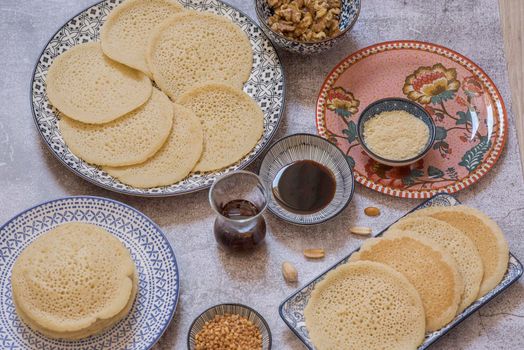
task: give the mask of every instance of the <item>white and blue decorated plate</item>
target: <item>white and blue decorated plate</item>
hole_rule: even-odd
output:
[[[324,278],[326,274],[340,265],[346,263],[350,257],[357,249],[331,267],[316,278],[302,287],[284,301],[279,308],[279,312],[282,319],[304,344],[308,350],[316,350],[309,336],[305,323],[304,310],[309,300],[311,294],[316,284]],[[450,323],[438,330],[430,333],[426,333],[424,341],[417,350],[424,350],[428,348],[455,327],[515,282],[522,276],[524,271],[521,262],[510,252],[507,272],[500,283],[488,293],[477,300],[454,318]],[[461,204],[456,198],[448,194],[437,194],[411,211],[433,206],[453,206]],[[389,228],[386,228],[375,236],[380,236]]]
[[[283,115],[285,95],[284,73],[280,58],[270,40],[253,20],[234,7],[219,0],[177,0],[187,9],[209,12],[226,17],[231,20],[241,28],[250,40],[253,51],[253,67],[250,76],[243,89],[261,108],[264,114],[264,130],[261,138],[249,154],[227,168],[211,172],[190,174],[187,178],[172,185],[152,188],[138,188],[124,184],[101,169],[80,159],[69,150],[62,137],[58,127],[59,113],[49,102],[46,91],[46,80],[48,69],[56,57],[71,48],[82,43],[99,41],[99,33],[109,13],[124,0],[105,0],[91,6],[68,21],[54,34],[43,50],[35,66],[31,86],[31,105],[36,126],[46,144],[58,160],[77,175],[105,189],[130,195],[153,197],[173,196],[198,191],[209,187],[221,175],[244,168],[254,161],[266,148],[276,133]]]
[[[174,253],[167,239],[155,223],[134,208],[110,199],[87,196],[76,196],[49,201],[26,210],[10,220],[0,228],[0,349],[91,350],[114,349],[139,350],[150,349],[165,331],[175,312],[179,293],[179,284],[178,269]],[[13,264],[24,248],[42,234],[59,225],[68,222],[83,222],[101,226],[120,239],[130,251],[139,273],[139,288],[136,300],[128,316],[104,333],[81,340],[71,341],[49,339],[25,325],[16,314],[12,298],[10,278]]]

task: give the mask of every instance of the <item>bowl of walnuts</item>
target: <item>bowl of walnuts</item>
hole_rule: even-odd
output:
[[[255,0],[256,13],[261,27],[265,34],[278,46],[293,52],[306,55],[320,53],[336,45],[354,25],[360,13],[361,0]]]

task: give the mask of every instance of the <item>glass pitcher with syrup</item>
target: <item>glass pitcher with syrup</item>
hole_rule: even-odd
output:
[[[217,214],[217,217],[214,224],[214,234],[217,241],[223,248],[229,251],[246,251],[251,250],[259,245],[264,240],[266,233],[266,224],[263,215],[268,203],[268,193],[260,179],[256,174],[246,171],[236,171],[225,175],[216,180],[212,186],[209,193],[209,199],[211,206]]]

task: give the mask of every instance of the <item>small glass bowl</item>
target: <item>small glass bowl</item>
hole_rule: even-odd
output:
[[[365,152],[373,159],[380,163],[396,167],[409,165],[424,157],[432,147],[435,140],[436,128],[433,120],[427,111],[423,107],[416,103],[406,99],[400,98],[384,98],[376,101],[367,106],[362,112],[358,121],[357,130],[360,143]],[[388,159],[378,155],[369,149],[365,142],[364,135],[363,136],[365,122],[382,112],[396,110],[402,110],[408,112],[422,121],[426,124],[429,130],[429,138],[427,143],[423,150],[414,157],[404,160]]]
[[[349,32],[356,22],[360,14],[361,0],[342,0],[339,29],[341,30],[337,35],[320,41],[309,42],[299,41],[286,37],[272,30],[268,24],[268,18],[271,16],[272,12],[267,0],[254,0],[256,13],[260,26],[265,34],[270,38],[273,43],[282,48],[292,52],[305,55],[314,54],[318,54],[331,48],[343,39],[344,35]]]
[[[202,329],[207,321],[211,321],[216,315],[233,314],[239,315],[251,321],[259,330],[262,337],[262,350],[270,350],[272,347],[272,335],[269,326],[263,317],[255,310],[245,305],[234,303],[228,303],[216,305],[206,310],[195,319],[189,328],[187,344],[188,346],[188,350],[194,350],[196,347],[196,342],[195,337]]]

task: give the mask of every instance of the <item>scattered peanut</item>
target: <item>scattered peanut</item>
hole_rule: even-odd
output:
[[[380,215],[380,209],[375,207],[368,207],[364,209],[365,214],[368,216],[375,217]]]
[[[299,281],[298,280],[298,272],[294,266],[289,262],[285,261],[282,265],[282,273],[283,275],[285,280],[290,283]]]
[[[358,226],[353,226],[355,227],[351,227],[350,232],[354,234],[361,235],[369,235],[372,233],[372,229],[368,227]]]
[[[339,33],[339,19],[341,11],[341,0],[268,0],[268,4],[275,13],[268,19],[268,23],[272,30],[289,38],[305,42],[318,41],[334,36]]]
[[[211,321],[207,321],[201,331],[196,334],[195,339],[195,349],[200,350],[223,349],[239,349],[262,350],[262,336],[257,326],[251,321],[239,315],[233,314],[225,314],[223,315],[216,315]]]
[[[315,259],[320,259],[324,257],[325,256],[325,252],[324,249],[305,249],[303,252],[303,253],[306,258]]]

